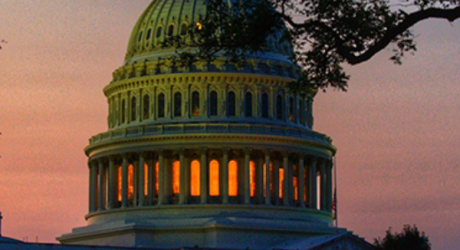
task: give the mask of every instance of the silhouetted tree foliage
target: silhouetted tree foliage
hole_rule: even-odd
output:
[[[302,69],[299,78],[290,88],[301,92],[306,89],[331,87],[346,91],[349,78],[343,68],[344,62],[353,65],[365,62],[390,45],[393,53],[390,59],[397,64],[401,64],[402,56],[416,52],[414,36],[410,29],[413,25],[427,19],[434,18],[442,19],[452,22],[460,17],[460,0],[309,0],[207,0],[207,13],[197,25],[189,28],[188,36],[171,37],[164,45],[169,46],[173,43],[180,47],[196,47],[200,49],[192,51],[178,50],[178,64],[189,64],[201,60],[212,61],[220,53],[224,53],[234,62],[242,62],[247,55],[263,52],[268,48],[267,38],[277,38],[279,43],[287,40],[293,44],[295,53],[291,57]],[[275,33],[281,30],[285,32],[280,36]]]
[[[431,245],[427,236],[425,236],[424,232],[420,232],[416,226],[404,225],[403,231],[400,233],[392,233],[391,228],[386,231],[386,235],[383,239],[379,238],[374,240],[374,244],[377,250],[431,250]]]

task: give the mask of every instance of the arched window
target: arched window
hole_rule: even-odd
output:
[[[148,41],[151,37],[152,29],[150,28],[147,33],[146,41],[147,39]]]
[[[145,120],[149,119],[150,115],[150,99],[149,95],[144,95],[143,102],[143,120]]]
[[[156,38],[160,38],[162,33],[162,27],[161,26],[157,28]]]
[[[298,178],[299,180],[298,173],[298,167],[295,165],[293,165],[293,183],[293,199],[297,201],[299,198],[299,193]]]
[[[245,96],[245,113],[246,117],[250,117],[254,116],[251,114],[253,113],[252,110],[252,93],[248,92],[247,92]]]
[[[123,98],[122,102],[121,113],[122,123],[125,123],[126,117],[126,102]]]
[[[137,102],[136,97],[132,97],[131,104],[131,121],[136,121],[137,115]]]
[[[143,32],[141,31],[138,38],[138,42],[141,42],[143,36]]]
[[[250,161],[250,170],[249,168],[250,176],[250,197],[254,197],[256,192],[256,167],[254,161]]]
[[[191,104],[192,111],[191,109],[192,116],[199,116],[200,114],[200,100],[199,93],[196,91],[195,90],[192,94],[192,106]]]
[[[263,93],[262,96],[262,117],[265,118],[269,118],[269,106],[268,108],[269,104],[268,95],[267,93]]]
[[[181,29],[181,33],[180,31],[181,36],[185,36],[187,33],[188,28],[187,24],[183,23],[185,24],[182,24]]]
[[[176,92],[174,95],[174,117],[178,117],[182,116],[182,101],[181,94],[180,92]]]
[[[303,99],[300,99],[299,104],[299,114],[300,124],[305,125],[305,103]]]
[[[179,194],[180,190],[180,162],[178,161],[174,161],[172,165],[172,188],[173,194]]]
[[[160,93],[158,97],[158,108],[157,115],[158,113],[158,118],[162,118],[165,117],[165,95],[162,93]]]
[[[289,121],[294,122],[294,102],[292,97],[290,97],[289,100]]]
[[[227,105],[228,111],[228,116],[235,116],[236,114],[236,97],[234,92],[229,92],[228,95]]]
[[[200,163],[198,160],[194,160],[191,162],[190,171],[190,195],[193,196],[200,196]]]
[[[216,91],[212,91],[210,94],[210,115],[213,116],[217,116],[218,114],[218,95]]]
[[[279,183],[278,181],[279,185],[279,198],[283,198],[284,184],[284,170],[283,168],[279,168]]]
[[[238,165],[236,161],[235,160],[231,160],[228,164],[228,174],[229,172],[228,179],[229,177],[228,186],[228,195],[231,196],[237,196],[238,192]]]
[[[148,192],[148,181],[149,177],[148,179],[149,174],[148,167],[147,163],[144,163],[143,169],[144,173],[144,196],[147,196]],[[142,172],[142,169],[141,170]]]
[[[128,200],[133,198],[134,190],[134,168],[132,164],[131,163],[128,167],[128,179],[127,177],[128,183]]]
[[[217,160],[213,160],[210,162],[209,169],[209,195],[212,196],[219,196],[220,192],[219,191],[219,163]]]
[[[174,25],[170,25],[168,29],[168,36],[171,37],[173,36],[174,32]]]
[[[283,99],[281,95],[278,95],[277,98],[276,108],[277,118],[279,120],[283,120],[283,110],[282,112],[283,106]]]
[[[155,191],[155,195],[157,198],[159,191],[159,162],[156,162],[155,167],[155,181],[154,179],[155,185],[154,184]]]

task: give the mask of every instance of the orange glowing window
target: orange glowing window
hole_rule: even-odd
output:
[[[200,196],[200,162],[197,160],[195,160],[191,162],[190,177],[190,192],[191,196]]]
[[[119,166],[117,171],[118,173],[118,201],[120,201],[121,203],[122,197],[121,191],[122,187],[122,168],[123,167]]]
[[[158,196],[159,190],[159,164],[158,161],[155,165],[155,194],[157,194]]]
[[[252,161],[250,161],[250,192],[250,196],[253,197],[255,196],[256,186],[256,170],[255,163]]]
[[[264,197],[266,197],[266,186],[267,176],[266,169],[266,165],[264,162],[263,167],[263,187]],[[270,167],[269,172],[270,178],[272,175],[272,169],[273,165],[270,161],[269,167]],[[270,194],[274,193],[273,192],[273,190],[272,186],[273,182],[271,180],[270,185]],[[272,179],[271,177],[270,180]]]
[[[280,168],[279,171],[279,198],[283,198],[284,184],[284,169]]]
[[[237,196],[238,191],[237,193],[238,187],[237,189],[238,181],[238,177],[237,173],[238,169],[238,165],[236,161],[235,160],[231,160],[228,164],[229,179],[228,186],[229,184],[228,191],[229,192],[228,195],[231,196]]]
[[[299,194],[298,177],[298,169],[296,165],[293,165],[294,176],[293,177],[293,184],[294,200],[298,200],[299,198]]]
[[[217,160],[213,160],[210,162],[209,171],[209,187],[210,187],[209,191],[210,191],[209,195],[212,196],[219,196],[219,163]]]
[[[173,194],[179,194],[180,190],[180,162],[178,161],[174,161],[172,165],[172,184]]]
[[[134,191],[134,169],[133,165],[129,165],[128,168],[128,199],[131,199],[133,197]]]
[[[146,162],[144,165],[144,195],[147,196],[148,192],[148,176],[149,172],[148,171],[148,166]]]

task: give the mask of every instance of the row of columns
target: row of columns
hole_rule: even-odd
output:
[[[228,203],[247,204],[295,206],[332,212],[332,162],[328,159],[312,156],[298,155],[294,158],[289,153],[273,151],[255,152],[249,149],[239,150],[221,149],[218,158],[214,154],[210,160],[219,160],[219,197],[213,197],[209,197],[209,150],[205,149],[199,150],[199,157],[195,155],[191,157],[185,155],[186,150],[182,149],[177,151],[165,151],[145,152],[100,158],[89,162],[90,175],[89,192],[89,213],[109,209],[169,204],[186,204],[191,203],[190,186],[190,164],[193,159],[200,161],[200,195],[194,202],[202,204],[213,203],[230,204]],[[237,179],[238,184],[236,197],[229,196],[229,170],[228,165],[230,160],[235,160],[238,164]],[[174,194],[172,188],[172,161],[179,161],[179,194]],[[133,164],[132,195],[128,196],[128,167]],[[251,196],[251,160],[255,165],[255,186],[254,195]],[[235,151],[242,151],[243,155],[236,156]],[[119,180],[118,173],[121,164],[121,180]],[[297,186],[297,200],[294,196],[294,190]],[[158,164],[158,177],[155,169],[155,164]],[[145,164],[146,163],[148,176],[145,176]],[[279,194],[281,184],[283,194]],[[283,168],[281,177],[279,168]],[[297,177],[297,183],[294,183],[294,177]],[[296,165],[297,173],[293,172]],[[147,185],[147,192],[143,191]],[[214,198],[212,203],[209,199]]]

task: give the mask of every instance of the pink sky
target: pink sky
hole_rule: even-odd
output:
[[[89,137],[106,130],[107,103],[101,89],[110,82],[112,72],[122,64],[131,28],[151,0],[128,1],[124,0],[0,0],[0,37],[9,41],[0,52],[0,108],[0,211],[4,214],[3,235],[19,239],[26,237],[31,241],[38,235],[40,242],[54,242],[55,237],[68,232],[74,227],[85,225],[83,216],[87,213],[88,182],[87,159],[83,152]],[[415,26],[419,51],[405,59],[403,66],[396,66],[387,60],[389,52],[382,53],[368,63],[348,69],[352,76],[349,92],[345,93],[330,90],[317,96],[315,103],[315,130],[328,134],[334,139],[334,145],[338,147],[339,223],[370,241],[383,234],[390,226],[399,232],[404,224],[415,224],[429,236],[434,249],[448,250],[460,247],[460,180],[460,22],[428,21]]]

